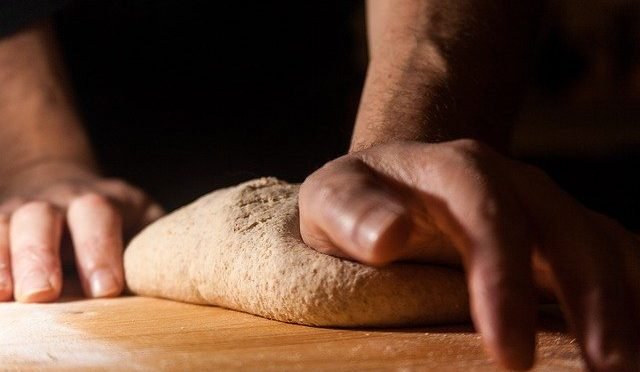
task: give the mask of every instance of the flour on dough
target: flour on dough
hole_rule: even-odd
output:
[[[261,178],[211,193],[150,225],[130,242],[125,254],[125,269],[128,288],[136,294],[159,297],[192,303],[214,305],[237,310],[281,321],[318,326],[410,326],[464,321],[468,319],[467,293],[463,274],[452,269],[411,263],[396,263],[383,268],[376,268],[318,253],[303,243],[300,236],[297,202],[298,185],[289,184],[273,178]]]

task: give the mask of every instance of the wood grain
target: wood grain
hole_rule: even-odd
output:
[[[192,305],[151,298],[123,297],[115,299],[85,300],[75,297],[65,297],[62,301],[52,304],[34,304],[0,303],[0,370],[88,370],[201,370],[224,369],[261,370],[353,370],[372,369],[441,370],[496,370],[495,366],[487,359],[481,347],[479,336],[467,325],[437,328],[382,330],[378,329],[355,330],[314,328],[282,323],[224,309]],[[539,342],[537,370],[580,370],[582,366],[578,349],[573,339],[558,330],[548,329],[539,333]]]

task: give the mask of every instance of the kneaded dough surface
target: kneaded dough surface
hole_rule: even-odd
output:
[[[304,244],[300,236],[297,202],[298,185],[287,184],[274,178],[261,178],[232,187],[215,191],[153,223],[132,240],[125,253],[125,269],[128,288],[136,294],[166,298],[190,303],[214,305],[246,312],[281,321],[318,326],[410,326],[464,321],[468,319],[467,293],[463,275],[455,270],[418,264],[398,263],[382,268],[375,268],[319,253]]]

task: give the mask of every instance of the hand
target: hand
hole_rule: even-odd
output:
[[[163,214],[161,207],[153,202],[140,190],[120,180],[100,178],[91,172],[63,167],[21,172],[19,179],[14,180],[3,189],[0,195],[0,301],[10,300],[12,296],[19,302],[46,302],[55,300],[60,296],[62,286],[61,245],[64,227],[69,230],[81,283],[86,295],[90,297],[109,297],[119,295],[125,286],[122,261],[123,238],[129,237],[146,225]]]
[[[301,233],[305,242],[320,252],[349,257],[367,264],[380,265],[406,259],[455,264],[461,262],[466,272],[470,295],[472,317],[491,355],[507,368],[527,368],[532,365],[535,345],[535,283],[550,290],[556,295],[579,342],[588,367],[595,370],[638,370],[640,345],[640,240],[610,219],[585,208],[561,190],[538,169],[506,158],[475,141],[460,140],[438,144],[408,142],[382,145],[344,156],[329,163],[306,179],[300,190],[299,199]]]

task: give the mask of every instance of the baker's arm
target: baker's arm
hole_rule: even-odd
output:
[[[65,224],[70,230],[81,281],[88,295],[98,297],[117,295],[123,288],[122,258],[123,230],[132,232],[160,214],[160,208],[149,200],[141,191],[119,180],[108,180],[100,177],[87,138],[73,104],[61,59],[56,46],[53,28],[48,21],[26,28],[0,40],[0,301],[12,298],[26,302],[54,301],[61,293],[62,275],[60,256],[62,231]]]
[[[542,1],[473,0],[369,0],[367,4],[367,22],[369,46],[369,66],[352,140],[351,151],[356,151],[378,144],[398,140],[413,140],[427,142],[438,142],[462,138],[473,138],[503,148],[508,140],[513,117],[522,93],[530,47],[536,33]]]

